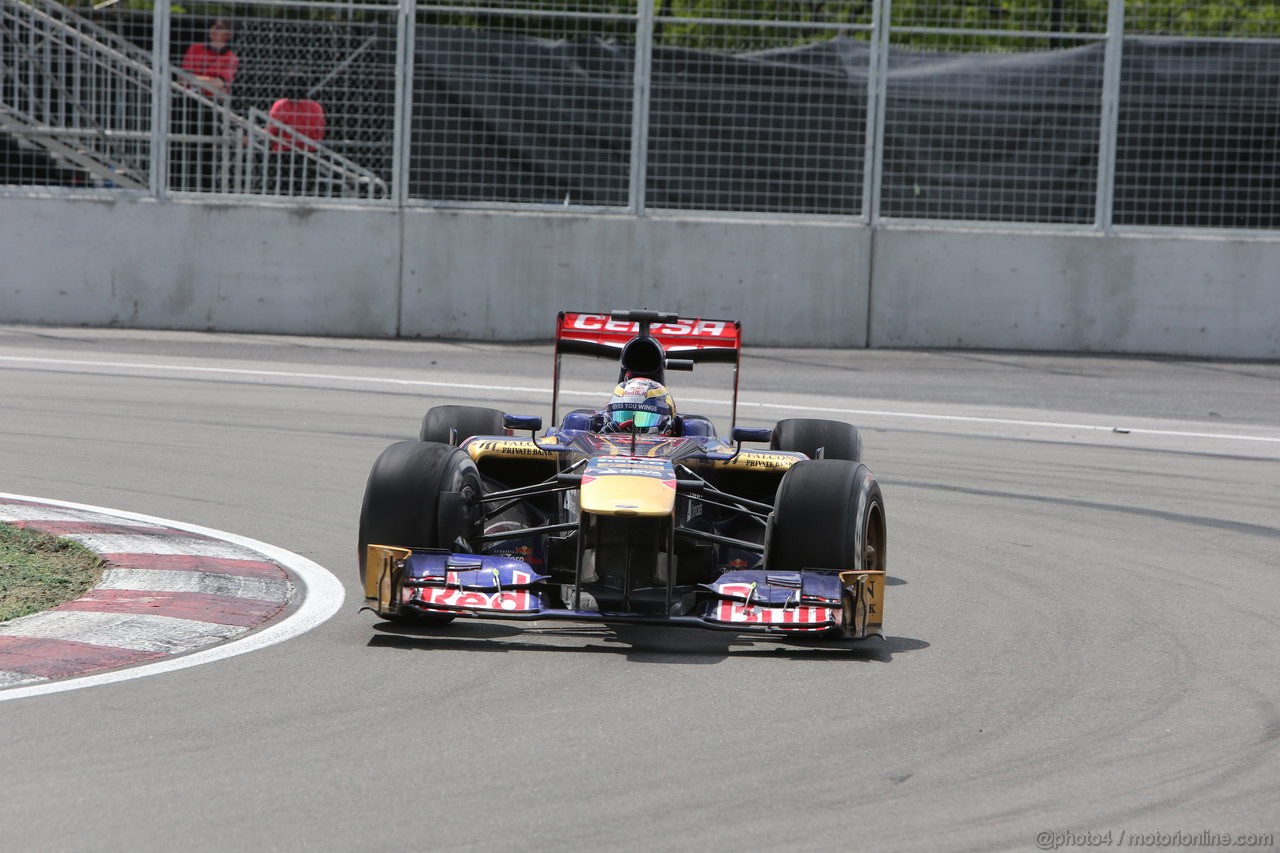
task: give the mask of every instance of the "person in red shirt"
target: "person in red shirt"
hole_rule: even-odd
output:
[[[217,18],[211,25],[207,42],[191,44],[184,55],[181,68],[199,80],[207,94],[224,97],[229,96],[238,66],[238,57],[229,45],[233,32],[230,22],[224,18]]]
[[[290,72],[284,80],[284,97],[275,101],[268,114],[274,121],[268,124],[268,132],[272,137],[268,174],[268,189],[273,193],[287,195],[313,195],[317,192],[315,160],[303,154],[317,151],[316,142],[323,141],[325,134],[325,112],[321,104],[308,97],[308,87],[304,76],[298,72]]]
[[[190,138],[172,145],[171,170],[176,188],[189,191],[199,190],[209,192],[220,188],[216,183],[229,153],[223,119],[216,109],[209,107],[190,96],[175,97],[173,107],[175,119],[174,128]],[[228,104],[240,59],[229,45],[233,34],[231,22],[225,18],[216,18],[210,26],[207,41],[194,43],[185,51],[181,65],[183,71],[195,78],[199,85],[191,87],[193,91],[224,106]]]

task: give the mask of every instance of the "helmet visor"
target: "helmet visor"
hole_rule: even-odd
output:
[[[662,419],[660,413],[634,410],[614,410],[611,414],[612,422],[619,426],[630,423],[634,423],[634,430],[643,432],[658,427]]]

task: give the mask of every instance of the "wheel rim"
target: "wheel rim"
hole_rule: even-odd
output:
[[[873,509],[868,512],[863,533],[862,566],[863,571],[884,571],[883,561],[884,551],[884,527],[878,503],[872,503]]]

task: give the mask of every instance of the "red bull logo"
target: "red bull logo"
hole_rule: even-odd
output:
[[[428,587],[421,590],[421,601],[423,605],[444,605],[449,607],[508,612],[526,612],[538,609],[536,599],[527,590],[517,590],[492,593],[456,589]]]
[[[802,605],[778,607],[757,605],[749,601],[754,592],[754,585],[745,583],[726,583],[716,587],[721,594],[740,597],[744,600],[720,600],[712,618],[720,622],[750,625],[773,625],[796,630],[817,630],[829,627],[834,620],[837,610],[827,607]]]

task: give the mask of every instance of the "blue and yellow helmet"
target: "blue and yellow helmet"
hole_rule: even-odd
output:
[[[675,404],[671,395],[663,385],[650,379],[632,378],[618,384],[605,410],[606,429],[631,431],[647,434],[665,434],[669,432],[676,416]]]

